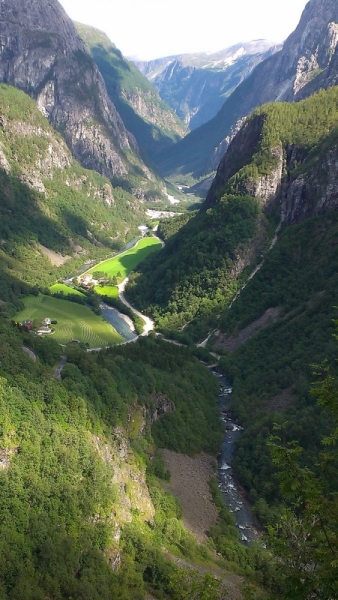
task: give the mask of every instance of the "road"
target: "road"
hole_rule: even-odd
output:
[[[67,356],[63,354],[53,374],[53,377],[60,380],[61,378],[61,373],[64,366],[67,360]]]
[[[24,346],[22,346],[22,350],[35,362],[37,361],[37,357],[35,353],[31,350],[28,348]]]

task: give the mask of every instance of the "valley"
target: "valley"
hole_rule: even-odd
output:
[[[279,47],[260,39],[236,44],[215,53],[178,54],[140,64],[126,59],[105,32],[71,20],[58,0],[1,0],[0,11],[0,599],[5,600],[331,600],[338,598],[338,348],[338,10],[336,0],[309,0],[294,30]],[[229,9],[225,4],[215,17],[225,25]],[[112,22],[121,28],[116,5]],[[128,35],[135,16],[131,10]]]
[[[135,267],[148,255],[161,247],[161,241],[153,236],[136,241],[132,247],[120,252],[117,256],[98,263],[78,277],[78,283],[83,284],[83,289],[75,287],[73,279],[65,278],[71,285],[57,283],[48,288],[52,296],[41,295],[33,296],[23,299],[25,308],[13,317],[17,323],[30,322],[39,335],[39,328],[46,318],[57,322],[43,334],[51,334],[58,343],[64,346],[73,341],[84,344],[89,349],[103,348],[113,344],[121,343],[135,339],[133,323],[128,317],[122,315],[115,309],[99,301],[99,296],[106,297],[110,302],[119,297],[124,288],[121,284]],[[95,291],[97,299],[93,306],[88,306],[86,293],[87,289]],[[138,315],[145,323],[145,333],[149,332],[149,318]],[[69,296],[73,297],[73,302],[66,301]],[[122,294],[122,303],[126,302]],[[101,282],[96,281],[95,275]]]

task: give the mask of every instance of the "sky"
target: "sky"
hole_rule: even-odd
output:
[[[148,60],[178,54],[221,50],[237,43],[257,39],[267,39],[277,43],[282,42],[295,28],[308,0],[157,0],[59,0],[72,19],[97,28],[105,32],[121,51],[124,56]]]

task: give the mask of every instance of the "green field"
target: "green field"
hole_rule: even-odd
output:
[[[61,292],[66,296],[71,294],[72,295],[76,295],[80,296],[85,297],[85,294],[65,284],[59,283],[57,283],[52,285],[49,289],[52,294],[61,293]]]
[[[87,273],[93,273],[96,271],[100,271],[105,273],[110,277],[116,277],[119,272],[120,276],[117,278],[119,282],[124,280],[132,270],[152,252],[157,251],[161,248],[161,244],[157,238],[153,237],[147,237],[140,240],[137,245],[121,254],[96,265],[87,271]]]
[[[106,320],[99,316],[94,314],[88,307],[61,299],[54,298],[49,296],[40,295],[38,296],[30,296],[24,299],[25,308],[14,317],[16,321],[21,322],[28,319],[35,320],[40,324],[47,316],[53,320],[57,320],[57,324],[51,327],[56,330],[52,337],[59,343],[66,344],[74,338],[84,343],[88,343],[89,347],[94,348],[125,341]]]
[[[119,290],[118,290],[117,286],[111,286],[107,285],[105,286],[95,286],[94,290],[98,295],[102,296],[106,296],[112,298],[118,298],[119,294]]]

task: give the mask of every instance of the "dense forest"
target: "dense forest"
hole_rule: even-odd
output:
[[[61,382],[52,376],[60,355],[59,346],[51,340],[43,340],[17,330],[1,319],[1,439],[0,514],[2,571],[0,581],[2,599],[59,598],[141,599],[149,588],[160,598],[175,597],[176,567],[162,552],[163,546],[193,561],[210,559],[215,547],[220,549],[231,568],[252,576],[261,560],[259,551],[242,547],[232,519],[221,500],[219,521],[212,532],[208,543],[200,546],[182,526],[180,508],[173,496],[163,490],[159,480],[169,477],[157,448],[165,446],[191,454],[202,451],[216,453],[222,434],[216,401],[217,383],[214,377],[193,358],[187,349],[175,347],[150,337],[139,343],[91,355],[79,346],[69,346]],[[151,416],[159,400],[165,398],[174,411],[151,424]],[[36,353],[36,363],[23,350],[23,344]],[[201,578],[193,584],[201,589],[208,584]],[[216,501],[220,503],[217,487],[213,491]],[[117,573],[114,564],[120,565]]]

